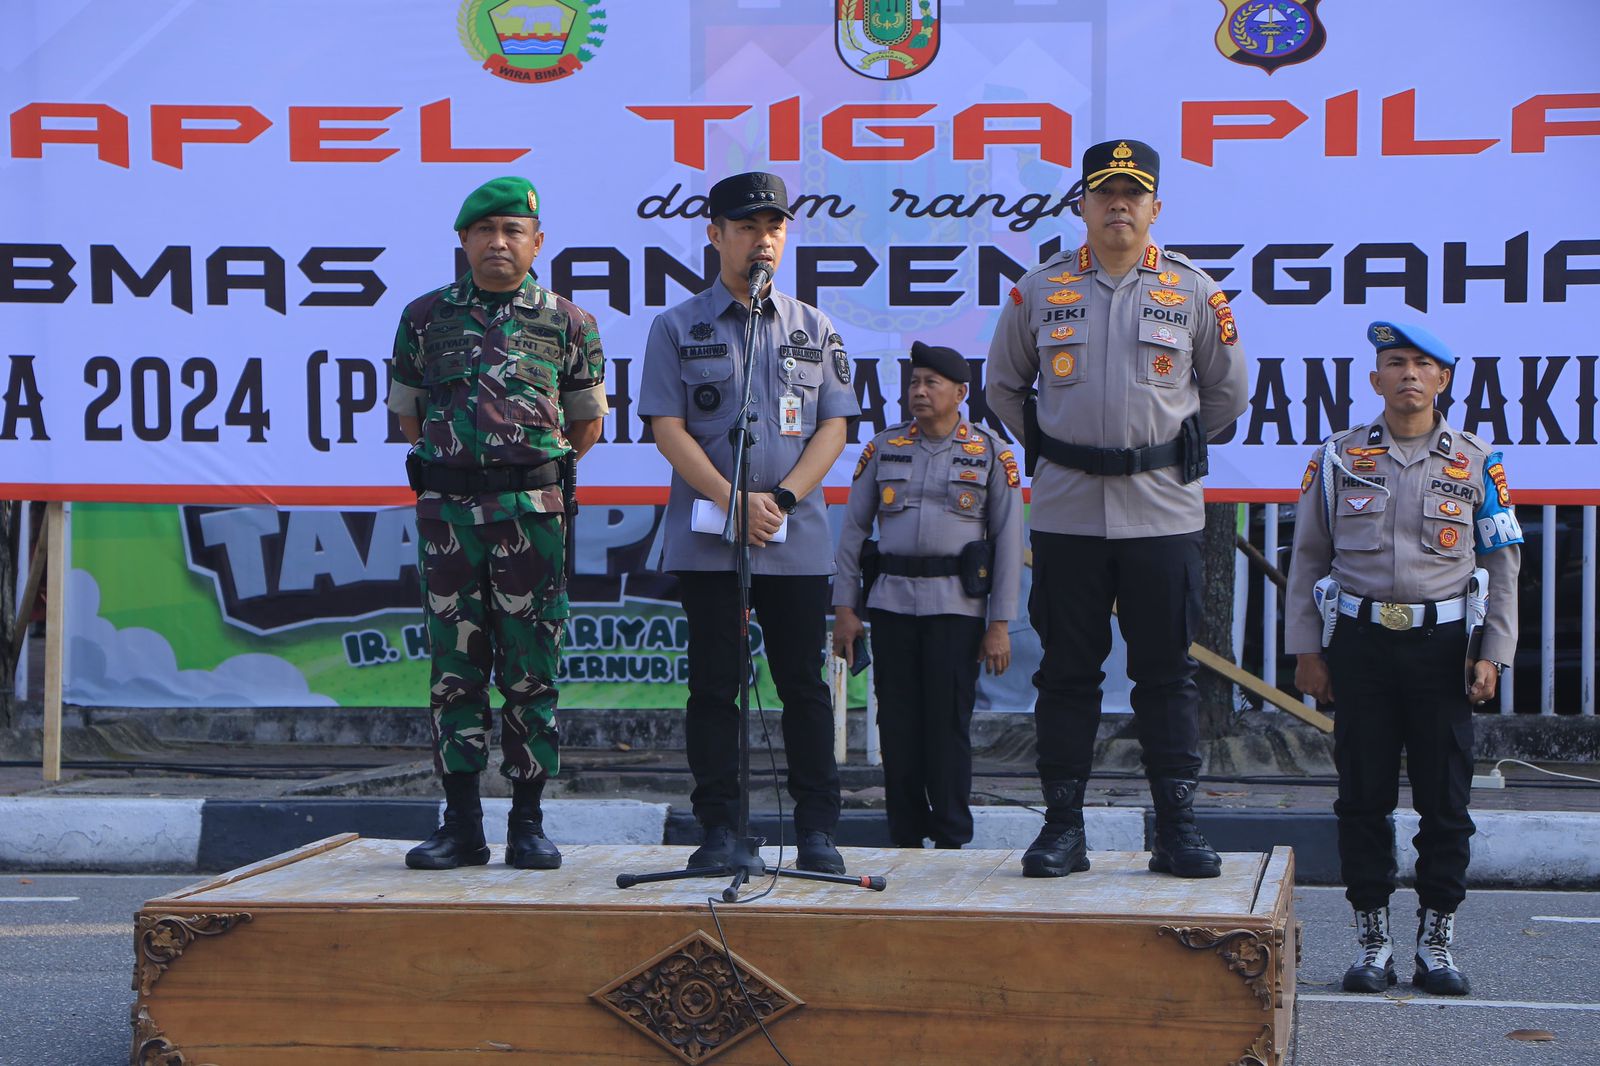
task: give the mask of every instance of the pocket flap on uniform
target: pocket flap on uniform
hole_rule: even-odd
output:
[[[913,466],[910,453],[880,452],[876,475],[877,481],[896,480],[902,480],[910,478]]]
[[[823,370],[820,363],[815,363],[796,361],[792,367],[785,365],[780,369],[780,379],[787,383],[799,386],[814,388],[821,385],[823,377]]]
[[[550,366],[530,356],[515,359],[511,373],[513,378],[547,391],[553,390],[555,385],[555,372]]]
[[[680,351],[680,377],[685,383],[698,384],[721,382],[728,379],[733,374],[734,364],[732,358],[727,355],[727,345],[706,345],[697,347],[722,349],[719,354],[693,355],[681,354],[690,350],[686,348]]]
[[[426,358],[423,369],[424,384],[434,384],[466,377],[471,373],[475,356],[475,345],[439,351]]]

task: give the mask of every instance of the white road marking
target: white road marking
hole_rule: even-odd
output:
[[[61,903],[79,901],[79,896],[44,896],[10,897],[0,896],[0,904],[9,903],[24,903],[47,902]]]
[[[1600,917],[1579,917],[1536,915],[1530,920],[1537,921],[1574,924],[1600,924]]]
[[[100,936],[131,936],[132,924],[120,923],[48,923],[34,925],[24,924],[0,925],[0,939],[17,938],[66,938]]]
[[[1391,1005],[1398,1006],[1494,1008],[1558,1011],[1600,1012],[1600,1004],[1584,1003],[1529,1001],[1496,1001],[1449,997],[1423,996],[1398,998],[1394,996],[1362,994],[1325,994],[1303,993],[1297,996],[1298,1000],[1369,1006]]]

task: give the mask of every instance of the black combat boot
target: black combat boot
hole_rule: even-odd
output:
[[[555,844],[544,835],[542,820],[541,798],[548,777],[542,775],[534,781],[512,779],[513,795],[508,822],[505,855],[506,864],[518,869],[556,869],[561,866],[562,856]]]
[[[483,832],[478,772],[444,773],[443,782],[446,798],[446,807],[441,824],[429,838],[408,852],[405,860],[408,867],[414,869],[444,870],[486,864],[491,856]]]
[[[1345,992],[1382,993],[1398,982],[1393,957],[1393,941],[1390,928],[1388,907],[1369,910],[1356,910],[1360,953],[1344,975],[1342,986]]]
[[[1433,994],[1458,996],[1467,995],[1470,990],[1469,982],[1456,966],[1450,950],[1453,939],[1454,914],[1421,907],[1418,912],[1418,928],[1413,985]]]
[[[1156,814],[1155,838],[1148,869],[1185,878],[1211,878],[1220,876],[1220,856],[1209,844],[1196,825],[1193,809],[1193,798],[1197,781],[1177,778],[1151,778],[1150,787]]]
[[[798,831],[796,866],[799,870],[843,875],[846,871],[845,863],[835,844],[831,833],[820,829],[804,829]]]
[[[1083,803],[1087,782],[1083,779],[1060,779],[1041,783],[1047,807],[1046,821],[1040,833],[1024,853],[1022,867],[1024,875],[1030,877],[1063,877],[1071,873],[1089,870],[1083,814]]]
[[[702,830],[702,843],[690,856],[685,866],[688,870],[705,869],[722,869],[728,865],[735,841],[733,828],[725,825],[705,825]]]

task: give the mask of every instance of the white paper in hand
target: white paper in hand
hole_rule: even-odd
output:
[[[695,532],[720,535],[725,531],[727,520],[727,513],[726,509],[708,499],[698,498],[693,501],[691,517],[691,529]],[[786,540],[788,516],[786,515],[778,530],[770,539],[770,543],[781,543]]]

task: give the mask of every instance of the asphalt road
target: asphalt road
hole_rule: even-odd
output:
[[[1600,1062],[1600,893],[1475,892],[1458,917],[1458,961],[1473,982],[1473,994],[1466,1002],[1411,994],[1409,949],[1400,968],[1402,983],[1388,996],[1353,996],[1338,991],[1339,980],[1354,951],[1354,930],[1341,892],[1337,889],[1302,888],[1296,895],[1298,917],[1304,922],[1306,941],[1299,986],[1296,1066],[1359,1066],[1394,1063],[1410,1066],[1519,1066],[1526,1063],[1574,1065]],[[132,914],[145,900],[197,880],[191,876],[89,876],[0,874],[0,1066],[121,1066],[128,1061]],[[1395,898],[1395,924],[1409,936],[1414,897],[1405,892]],[[1555,1040],[1532,1043],[1509,1038],[1513,1030],[1547,1030]],[[785,1049],[797,1066],[805,1065],[804,1048]]]

